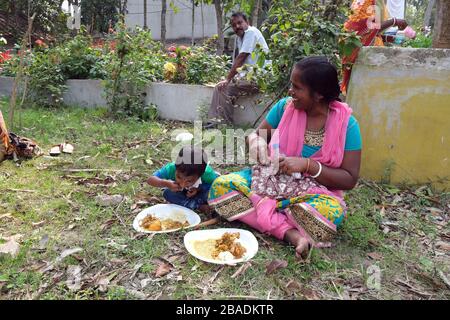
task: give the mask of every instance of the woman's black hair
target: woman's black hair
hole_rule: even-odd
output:
[[[242,12],[236,12],[232,14],[231,17],[232,18],[242,17],[244,20],[244,21],[248,22],[246,15]]]
[[[312,91],[322,95],[324,100],[328,103],[335,100],[339,101],[340,89],[337,70],[335,66],[329,62],[325,56],[312,56],[310,57],[306,57],[295,64],[295,68],[301,71],[300,80],[303,84],[309,87]]]
[[[192,146],[184,146],[179,152],[178,156],[175,163],[176,170],[182,173],[186,176],[196,176],[200,177],[205,171],[207,166],[207,157],[205,152],[200,148]]]

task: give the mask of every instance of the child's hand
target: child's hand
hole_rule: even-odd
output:
[[[182,191],[182,189],[180,185],[173,181],[168,181],[166,186],[173,192],[178,192]]]
[[[192,188],[188,190],[186,194],[188,198],[191,198],[195,196],[199,191],[199,189],[197,188]]]

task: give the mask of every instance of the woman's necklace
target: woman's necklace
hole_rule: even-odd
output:
[[[324,125],[321,129],[317,130],[308,130],[308,128],[305,132],[305,139],[304,143],[307,145],[317,147],[321,147],[323,144],[323,142],[325,134],[325,127]],[[329,109],[328,107],[327,115],[327,119],[328,119],[329,113]]]

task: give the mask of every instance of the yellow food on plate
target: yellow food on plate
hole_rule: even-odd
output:
[[[140,222],[140,226],[144,229],[148,231],[163,231],[177,229],[189,226],[189,222],[185,220],[183,221],[176,220],[170,219],[160,219],[152,215],[148,215]]]
[[[195,251],[201,256],[208,259],[221,260],[225,260],[225,261],[242,258],[247,251],[245,247],[235,240],[240,239],[240,235],[238,232],[234,233],[225,232],[219,239],[215,239],[199,240],[193,242],[193,246]]]

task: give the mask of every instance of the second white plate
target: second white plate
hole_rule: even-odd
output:
[[[189,224],[189,228],[199,224],[201,220],[198,214],[188,208],[173,204],[158,204],[151,207],[145,209],[138,214],[135,218],[133,222],[133,226],[135,230],[139,232],[150,233],[165,233],[174,232],[182,228],[158,231],[150,231],[145,229],[140,226],[142,220],[149,215],[153,215],[153,216],[162,220],[165,219],[170,219],[182,222],[186,220]]]

